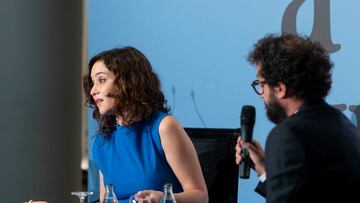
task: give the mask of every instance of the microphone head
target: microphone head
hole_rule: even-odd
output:
[[[254,125],[256,112],[255,107],[250,105],[245,105],[242,107],[240,121],[241,119],[241,125],[245,124],[246,125]]]
[[[191,98],[194,99],[195,98],[195,94],[194,90],[191,90]]]

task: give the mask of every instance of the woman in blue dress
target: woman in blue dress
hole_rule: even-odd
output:
[[[129,197],[135,193],[140,198],[150,198],[152,202],[159,202],[163,195],[162,191],[164,183],[172,183],[177,203],[189,202],[194,203],[208,202],[207,190],[199,162],[193,144],[184,130],[176,119],[168,114],[169,110],[160,87],[160,81],[154,72],[148,59],[138,50],[132,47],[123,48],[117,48],[100,53],[92,58],[89,63],[89,73],[84,76],[84,87],[87,104],[93,108],[93,117],[97,120],[99,127],[99,133],[96,137],[93,147],[93,157],[99,169],[100,179],[100,202],[105,192],[104,185],[111,184],[115,185],[115,193],[120,202],[127,202]]]

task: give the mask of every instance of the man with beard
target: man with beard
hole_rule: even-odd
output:
[[[267,137],[265,152],[257,141],[246,143],[239,138],[236,148],[236,161],[238,165],[241,161],[243,149],[248,149],[254,169],[260,177],[260,181],[256,191],[266,197],[266,203],[294,202],[298,203],[321,202],[360,202],[360,137],[354,125],[338,110],[328,105],[324,100],[331,87],[331,70],[333,65],[327,52],[317,43],[313,42],[309,39],[287,34],[282,35],[270,35],[258,40],[248,58],[249,62],[256,65],[256,80],[251,84],[255,91],[264,101],[269,120],[276,124]]]

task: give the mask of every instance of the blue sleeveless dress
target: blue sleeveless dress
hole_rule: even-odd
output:
[[[129,197],[139,191],[144,190],[153,190],[162,191],[164,183],[172,183],[174,192],[182,192],[182,187],[172,170],[168,164],[160,141],[159,130],[159,125],[161,121],[167,114],[157,111],[141,121],[129,126],[124,126],[116,125],[116,130],[113,131],[109,139],[105,139],[103,136],[97,135],[93,147],[93,158],[96,164],[102,173],[104,178],[104,184],[113,184],[115,187],[115,192],[119,202],[127,202]]]

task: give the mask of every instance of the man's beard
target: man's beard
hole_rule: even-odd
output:
[[[267,112],[266,112],[269,119],[271,121],[276,124],[280,123],[280,122],[286,118],[286,113],[284,109],[279,103],[276,99],[273,93],[274,92],[270,92],[270,95],[268,104],[265,103],[265,105]]]

